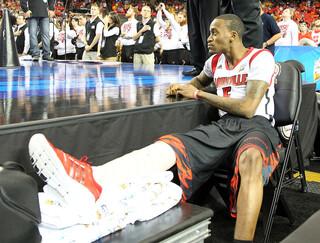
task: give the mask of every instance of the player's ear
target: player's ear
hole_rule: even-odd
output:
[[[238,33],[235,31],[231,31],[230,40],[230,42],[234,42],[237,37],[238,37]]]

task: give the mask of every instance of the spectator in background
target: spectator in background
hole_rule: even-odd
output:
[[[159,30],[159,26],[151,20],[151,8],[146,5],[142,8],[141,13],[142,17],[142,21],[137,23],[137,34],[133,35],[133,40],[136,41],[134,49],[134,64],[154,64],[154,47],[156,43],[161,41],[160,33]]]
[[[160,3],[159,8],[157,14],[157,19],[159,24],[163,29],[164,31],[161,40],[163,46],[163,50],[161,54],[160,52],[161,58],[161,64],[170,64],[181,65],[182,63],[182,59],[180,58],[179,51],[180,30],[180,26],[175,20],[173,15],[168,12],[165,8],[165,5],[162,3]],[[162,15],[162,11],[165,15],[165,21],[163,20]]]
[[[263,7],[261,1],[260,3],[261,18],[263,25],[263,48],[266,49],[268,49],[274,56],[275,47],[274,43],[280,38],[281,38],[281,32],[274,18],[263,11]]]
[[[300,23],[299,28],[300,26],[300,32],[298,36],[299,41],[305,38],[312,40],[313,40],[311,34],[311,33],[308,29],[306,23]]]
[[[59,30],[57,26],[58,22],[57,18],[54,18],[50,19],[50,25],[49,23],[50,28],[49,33],[50,45],[50,49],[52,53],[52,56],[55,60],[57,57],[57,50],[56,45],[57,47],[58,43],[56,40],[59,33]]]
[[[97,4],[93,4],[91,7],[91,18],[87,20],[85,27],[85,30],[83,36],[83,41],[85,45],[85,51],[84,51],[82,59],[85,60],[97,60],[97,55],[98,43],[103,31],[104,25],[100,18],[99,17],[99,8]]]
[[[85,46],[82,40],[83,32],[84,28],[83,26],[79,26],[79,21],[78,17],[74,16],[72,19],[72,24],[76,33],[76,37],[73,39],[72,40],[72,44],[75,44],[76,50],[76,58],[77,60],[82,59],[82,55],[80,59],[78,55],[79,51],[79,48],[82,48],[84,51],[84,46]]]
[[[106,15],[104,10],[102,10],[104,9],[100,7],[99,10],[99,16],[100,20],[104,23],[104,20]]]
[[[293,13],[292,9],[287,8],[283,11],[282,16],[282,21],[278,23],[278,25],[281,31],[281,38],[274,44],[277,46],[298,46],[298,33],[299,33],[297,24],[292,20]]]
[[[49,26],[50,26],[49,22],[49,18],[51,18],[55,15],[54,10],[54,0],[48,0],[44,1],[40,0],[21,0],[20,3],[22,8],[25,13],[25,17],[28,18],[28,26],[30,38],[30,49],[33,61],[38,61],[40,56],[40,50],[38,46],[38,42],[37,35],[38,27],[40,27],[40,31],[42,43],[42,52],[43,50],[42,60],[52,61],[54,60],[50,55],[50,51]]]
[[[299,37],[299,46],[316,46],[312,38],[311,33],[308,29],[306,23],[301,23],[299,26],[300,30]]]
[[[181,56],[183,60],[183,64],[187,65],[191,65],[190,45],[188,29],[187,18],[187,14],[184,12],[179,12],[177,16],[177,22],[179,23],[180,27],[180,43],[179,41],[180,48],[179,53],[180,51],[180,56]]]
[[[64,60],[75,60],[76,52],[76,48],[72,41],[76,36],[77,35],[71,21],[67,20],[66,19],[63,23],[61,30],[57,36],[58,45],[56,46],[57,52],[57,59]]]
[[[83,55],[85,47],[85,45],[83,39],[83,35],[85,31],[85,25],[87,20],[85,14],[82,14],[78,15],[78,25],[74,27],[78,36],[76,41],[77,59],[78,60],[82,60]]]
[[[121,42],[122,46],[121,51],[121,62],[133,63],[134,52],[134,48],[135,42],[132,38],[137,32],[137,28],[136,27],[138,22],[136,18],[138,14],[138,9],[132,6],[130,6],[125,15],[128,20],[124,23],[122,24],[121,29]]]
[[[30,40],[29,36],[28,27],[27,22],[26,24],[25,14],[21,13],[21,15],[20,13],[16,19],[17,25],[17,26],[14,31],[15,40],[19,56],[23,56],[28,54],[30,46]]]
[[[314,24],[314,28],[312,32],[312,38],[316,45],[319,46],[320,44],[320,20],[316,20]]]
[[[99,60],[102,60],[117,61],[117,53],[116,42],[120,35],[121,20],[120,20],[119,16],[116,11],[111,11],[104,19],[105,24],[104,29],[99,41],[97,54]]]

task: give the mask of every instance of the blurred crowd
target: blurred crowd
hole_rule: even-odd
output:
[[[159,16],[159,1],[155,0],[144,1],[138,0],[113,0],[109,1],[105,0],[97,0],[93,4],[91,0],[59,0],[55,2],[55,17],[51,19],[50,32],[51,45],[53,57],[57,59],[82,59],[82,54],[87,51],[86,48],[89,40],[85,40],[86,24],[89,20],[93,22],[92,13],[92,6],[96,6],[101,24],[96,25],[101,31],[101,36],[97,46],[102,45],[99,50],[95,50],[97,54],[96,58],[106,60],[109,56],[101,56],[101,50],[106,41],[115,45],[116,49],[104,51],[116,51],[118,54],[112,56],[113,60],[121,61],[121,56],[122,44],[128,42],[124,36],[124,28],[129,18],[128,12],[131,7],[136,11],[134,19],[141,20],[143,7],[148,6],[151,11],[149,17],[155,24],[158,30],[153,33],[160,33],[161,41],[155,43],[154,49],[155,63],[174,64],[190,64],[190,47],[187,39],[188,34],[186,10],[186,1],[170,0],[163,0],[164,5]],[[274,18],[281,30],[282,38],[287,38],[289,34],[298,40],[279,44],[281,39],[274,44],[278,45],[299,45],[318,46],[320,43],[320,21],[319,17],[320,5],[320,1],[292,1],[271,0],[269,1],[261,1],[263,11]],[[24,41],[24,46],[18,47],[20,55],[28,55],[28,33],[27,29],[23,29],[24,33],[24,38],[20,29],[24,24],[27,28],[27,19],[24,18],[22,10],[18,0],[7,0],[0,3],[2,9],[9,9],[15,36],[21,46]],[[174,50],[180,50],[179,54],[180,60],[173,60],[168,52]],[[168,54],[170,57],[163,58],[163,53]],[[113,33],[112,41],[110,42],[111,33]],[[41,41],[39,38],[39,47],[41,47]],[[283,17],[287,15],[287,19]],[[176,56],[176,52],[172,55]]]

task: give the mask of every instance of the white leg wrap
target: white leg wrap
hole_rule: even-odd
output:
[[[157,142],[139,150],[134,151],[121,157],[111,161],[101,166],[92,167],[93,169],[93,175],[96,181],[103,187],[107,187],[116,184],[118,184],[130,178],[155,172],[165,171],[172,167],[176,163],[176,159],[174,151],[169,145],[161,141],[157,141]]]

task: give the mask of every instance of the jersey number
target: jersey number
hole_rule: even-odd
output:
[[[230,95],[231,87],[229,86],[227,87],[222,88],[223,92],[223,97],[230,97]]]

